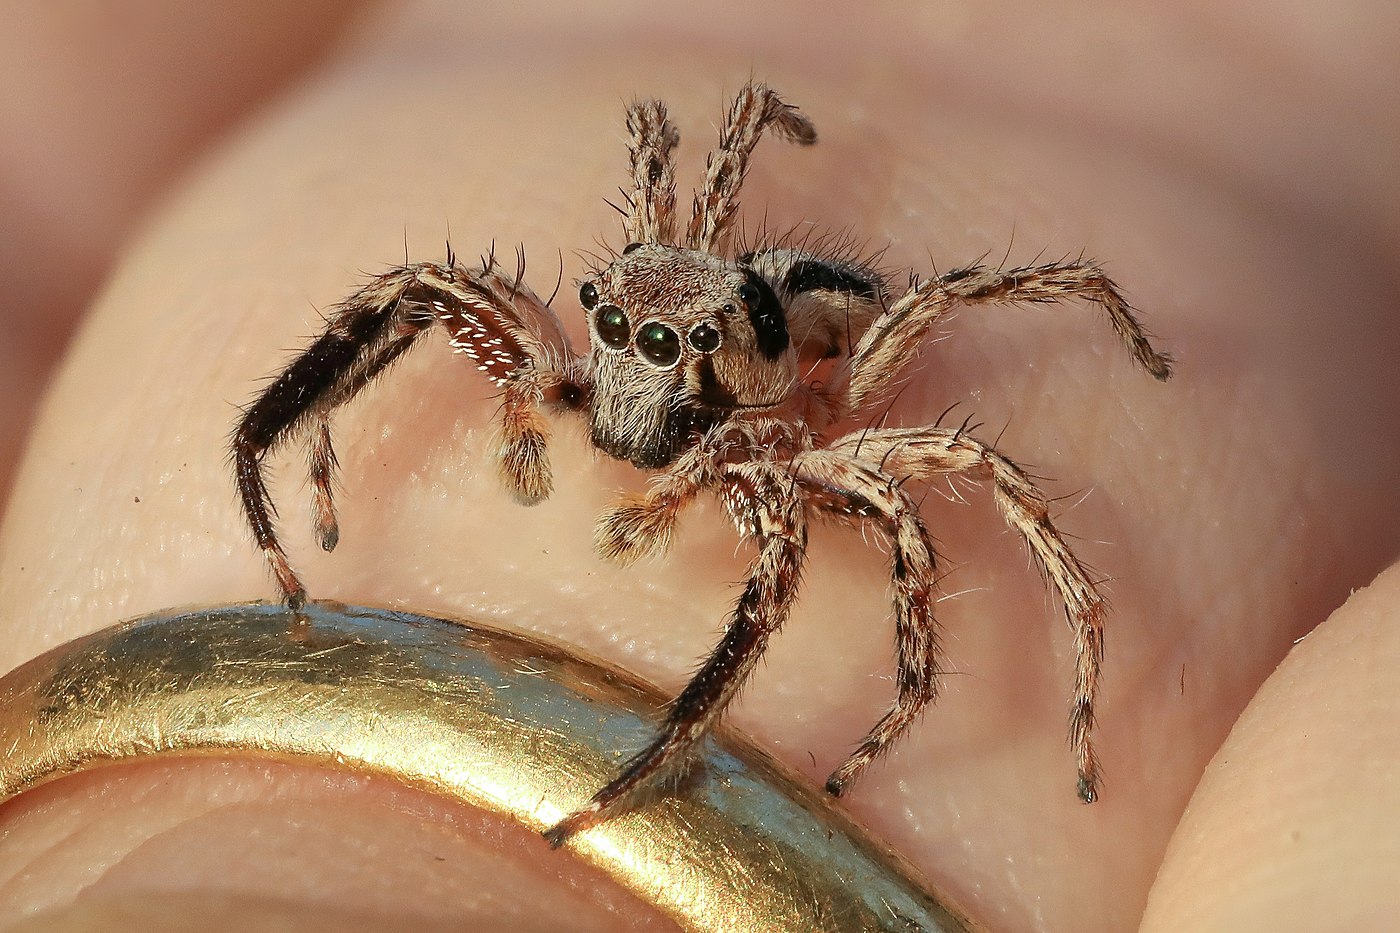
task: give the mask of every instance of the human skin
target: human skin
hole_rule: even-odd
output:
[[[0,41],[0,291],[4,296],[6,338],[0,346],[0,490],[8,493],[24,438],[47,375],[58,360],[79,317],[110,269],[120,247],[173,176],[250,107],[316,63],[364,4],[364,0],[304,0],[292,5],[271,0],[247,0],[238,4],[186,4],[176,0],[143,0],[115,5],[96,0],[67,0],[61,3],[7,5]]]
[[[793,10],[707,7],[651,24],[627,6],[533,18],[421,3],[384,17],[323,73],[221,147],[132,244],[77,339],[41,413],[3,530],[0,669],[78,635],[153,609],[273,594],[236,507],[223,445],[238,406],[317,328],[317,314],[382,263],[441,256],[447,230],[460,255],[525,244],[534,288],[548,295],[564,255],[559,310],[582,343],[573,285],[598,234],[622,246],[616,216],[600,201],[622,180],[621,101],[636,93],[666,98],[682,132],[681,189],[696,178],[726,95],[754,73],[814,119],[822,141],[810,152],[762,143],[742,201],[774,229],[805,221],[870,237],[892,269],[1085,253],[1105,260],[1181,366],[1166,386],[1135,370],[1092,308],[966,309],[949,323],[890,414],[892,423],[928,423],[955,400],[986,425],[980,434],[1043,476],[1077,552],[1107,578],[1112,607],[1098,738],[1108,777],[1100,803],[1079,805],[1064,730],[1073,655],[1057,609],[985,493],[959,483],[966,503],[930,494],[923,508],[950,570],[939,610],[951,669],[938,705],[841,804],[995,929],[1118,930],[1136,925],[1223,929],[1384,914],[1396,896],[1353,867],[1394,865],[1396,705],[1390,668],[1399,580],[1394,571],[1318,626],[1396,557],[1395,288],[1400,192],[1392,175],[1400,129],[1388,103],[1397,15],[1378,5],[1348,20],[1320,7],[1262,20],[1214,8],[1037,10],[1031,3],[921,13],[878,5],[855,20],[806,15],[800,43],[785,29]],[[481,619],[577,645],[677,690],[715,637],[747,561],[712,502],[693,509],[667,559],[620,569],[590,551],[592,518],[643,475],[592,453],[577,425],[561,421],[552,450],[558,486],[550,502],[525,510],[500,489],[489,459],[490,385],[434,340],[337,417],[343,541],[328,557],[309,538],[300,454],[275,457],[286,542],[313,595]],[[568,858],[430,807],[397,789],[312,770],[178,762],[51,785],[42,801],[0,808],[0,901],[7,909],[152,892],[251,900],[334,927],[328,904],[374,922],[500,917],[502,898],[591,923],[571,897]],[[729,720],[818,783],[880,713],[892,690],[886,557],[847,529],[816,529],[802,600]],[[1315,628],[1221,750],[1175,842],[1169,842],[1211,756],[1294,640]],[[449,860],[401,858],[416,837],[455,847]],[[259,845],[300,857],[297,873],[248,857]],[[1324,755],[1305,739],[1324,724],[1335,738]],[[320,818],[289,822],[289,799]],[[453,890],[430,905],[410,891]]]

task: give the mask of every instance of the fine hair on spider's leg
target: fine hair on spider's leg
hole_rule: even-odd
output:
[[[1012,460],[969,436],[965,429],[922,428],[865,430],[839,439],[826,447],[880,470],[923,480],[940,473],[978,471],[993,481],[996,501],[1008,522],[1022,534],[1047,578],[1060,594],[1073,630],[1076,650],[1076,682],[1070,718],[1070,736],[1077,762],[1079,795],[1086,803],[1098,799],[1099,767],[1091,739],[1103,652],[1104,601],[1088,573],[1051,522],[1044,496]],[[908,292],[877,317],[833,376],[829,392],[833,406],[848,416],[862,411],[892,389],[916,356],[927,333],[940,318],[959,303],[1051,303],[1079,297],[1102,307],[1132,358],[1159,381],[1171,376],[1171,357],[1156,350],[1119,289],[1093,262],[1071,261],[1000,270],[977,265],[947,272],[935,279],[913,284]]]
[[[634,185],[623,224],[629,242],[646,242],[669,243],[675,240],[675,209],[676,205],[673,151],[679,142],[679,133],[669,119],[665,104],[657,99],[633,103],[628,109],[626,120],[629,137],[629,165]]]
[[[323,550],[331,553],[339,542],[339,527],[335,512],[333,490],[338,461],[333,447],[329,419],[323,414],[315,428],[309,446],[310,477],[313,489],[312,508],[312,525],[318,541]]]
[[[621,502],[601,515],[594,529],[594,547],[601,556],[625,565],[644,557],[664,553],[669,547],[675,525],[681,512],[702,490],[718,485],[721,480],[721,465],[730,446],[728,423],[713,428],[694,446],[665,471],[653,477],[644,494],[625,496]]]
[[[687,232],[687,243],[693,249],[714,253],[721,250],[731,229],[738,206],[737,197],[747,172],[749,160],[755,146],[765,130],[770,128],[781,137],[804,146],[816,142],[816,131],[812,124],[797,108],[787,104],[774,92],[764,85],[751,82],[741,89],[734,99],[721,131],[719,147],[707,157],[704,188],[695,194],[692,217]]]
[[[289,563],[274,526],[274,510],[263,473],[263,459],[272,448],[299,432],[312,417],[323,427],[329,412],[352,396],[356,390],[409,348],[430,320],[402,314],[403,321],[390,322],[400,308],[396,299],[388,303],[350,299],[333,314],[325,332],[296,358],[246,410],[230,440],[237,485],[245,515],[282,591],[287,605],[297,611],[303,606],[307,592]],[[316,431],[311,464],[317,502],[313,514],[323,546],[339,537],[334,518],[330,478],[335,457],[326,430]]]
[[[1092,738],[1103,653],[1103,628],[1105,602],[1094,581],[1051,521],[1046,497],[1017,464],[962,429],[932,428],[894,428],[844,436],[827,447],[828,454],[856,458],[863,464],[884,463],[888,473],[925,481],[943,474],[960,473],[991,480],[994,498],[1007,523],[1022,535],[1044,575],[1061,598],[1075,639],[1076,672],[1069,731],[1078,771],[1078,794],[1087,803],[1097,799],[1100,774]]]
[[[719,644],[675,700],[656,739],[623,766],[620,775],[595,794],[589,804],[543,833],[555,849],[571,836],[602,822],[627,805],[638,790],[683,761],[746,682],[765,650],[770,637],[785,621],[798,589],[807,540],[805,507],[784,466],[768,461],[753,461],[726,466],[722,482],[724,503],[740,533],[759,545],[748,581]]]
[[[854,752],[828,777],[826,791],[838,797],[875,760],[889,749],[937,696],[942,660],[938,627],[933,615],[936,575],[935,552],[917,506],[892,475],[883,473],[844,453],[817,450],[802,454],[794,461],[793,470],[814,507],[837,516],[869,520],[882,529],[890,541],[895,613],[897,664],[897,698],[888,712],[873,726]]]
[[[312,520],[320,545],[329,551],[340,539],[332,495],[336,459],[329,432],[330,413],[359,393],[436,323],[447,329],[450,346],[471,359],[505,393],[498,460],[506,483],[525,501],[537,501],[550,492],[549,469],[544,450],[547,438],[537,409],[543,401],[558,401],[572,356],[557,317],[519,279],[502,276],[491,261],[475,273],[455,264],[421,263],[397,267],[365,284],[331,313],[325,331],[284,369],[245,411],[232,436],[231,449],[241,503],[257,543],[264,552],[289,608],[301,609],[307,591],[289,563],[274,525],[274,510],[263,471],[263,459],[275,447],[312,429],[309,443],[313,496]]]
[[[1156,379],[1165,380],[1171,375],[1172,358],[1152,348],[1147,333],[1116,285],[1091,261],[1074,261],[998,270],[978,265],[955,270],[917,284],[883,313],[877,316],[833,378],[831,392],[842,401],[846,414],[855,414],[890,388],[915,359],[930,328],[959,303],[1057,303],[1074,297],[1090,301],[1103,309],[1132,358]]]

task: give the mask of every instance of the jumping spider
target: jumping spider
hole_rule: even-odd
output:
[[[335,308],[323,333],[278,376],[245,412],[231,440],[242,507],[290,608],[300,609],[306,593],[278,541],[262,469],[263,457],[278,443],[308,434],[314,529],[325,551],[337,545],[330,416],[438,324],[452,349],[469,357],[502,392],[497,458],[502,480],[522,503],[538,503],[552,492],[544,408],[577,412],[590,420],[592,442],[600,451],[656,473],[646,493],[629,497],[599,518],[595,538],[600,554],[623,562],[666,549],[679,513],[701,490],[717,491],[740,535],[755,542],[758,554],[722,639],[674,703],[658,735],[579,811],[544,833],[553,846],[617,813],[639,789],[682,760],[737,694],[791,608],[802,572],[809,518],[822,515],[869,526],[887,538],[891,559],[899,677],[894,705],[825,784],[837,796],[901,735],[936,694],[942,663],[932,606],[936,580],[934,548],[904,482],[963,472],[989,480],[1005,520],[1020,533],[1065,606],[1077,653],[1070,731],[1082,800],[1094,802],[1100,777],[1091,738],[1102,653],[1103,598],[1050,519],[1045,496],[1015,463],[963,429],[867,427],[834,437],[836,427],[869,414],[914,360],[931,327],[960,303],[1091,301],[1102,309],[1132,357],[1157,380],[1169,377],[1171,360],[1155,350],[1116,286],[1090,261],[1068,261],[1003,270],[975,264],[918,282],[893,301],[871,263],[778,242],[730,257],[737,199],[753,149],[765,130],[804,146],[816,141],[811,122],[771,90],[752,82],[738,93],[726,117],[683,239],[678,238],[673,160],[678,134],[660,101],[635,102],[627,112],[632,190],[620,208],[629,245],[581,284],[578,297],[589,321],[590,350],[579,356],[549,305],[490,259],[471,269],[454,260],[405,264],[376,277]],[[804,376],[798,360],[831,359],[824,383]]]

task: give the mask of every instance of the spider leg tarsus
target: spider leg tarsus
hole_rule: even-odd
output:
[[[873,469],[843,452],[818,451],[803,458],[798,475],[827,494],[816,505],[838,514],[860,514],[875,520],[889,540],[891,552],[891,580],[894,592],[898,689],[895,701],[849,756],[826,780],[826,792],[838,797],[915,722],[923,709],[937,698],[941,662],[937,624],[932,613],[933,594],[937,585],[934,548],[916,506],[894,476]]]
[[[567,816],[541,833],[551,849],[556,850],[562,847],[570,838],[599,824],[603,819],[603,809],[596,798],[589,805]]]

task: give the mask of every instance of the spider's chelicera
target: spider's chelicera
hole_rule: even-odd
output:
[[[750,83],[733,100],[683,236],[677,229],[673,153],[679,138],[661,101],[636,102],[627,112],[632,190],[622,210],[629,245],[581,284],[578,295],[589,325],[589,353],[575,353],[556,314],[521,281],[489,260],[472,269],[456,262],[406,264],[378,276],[335,308],[324,332],[269,385],[243,415],[231,447],[243,508],[289,606],[300,609],[306,593],[278,541],[261,465],[270,448],[293,437],[309,438],[314,528],[326,551],[339,540],[332,498],[331,414],[436,326],[441,326],[451,347],[472,360],[502,392],[498,461],[503,481],[523,503],[539,502],[552,492],[544,409],[576,412],[590,419],[592,443],[605,453],[656,473],[646,493],[626,499],[599,519],[595,539],[600,554],[623,562],[666,549],[679,513],[700,491],[718,492],[739,533],[757,547],[749,578],[718,645],[673,704],[658,734],[584,807],[545,832],[553,846],[616,813],[643,787],[684,759],[742,686],[791,608],[801,575],[810,518],[825,516],[867,525],[888,539],[892,562],[898,674],[894,705],[825,784],[837,796],[903,733],[936,694],[942,663],[934,608],[935,550],[905,483],[959,472],[988,480],[1004,518],[1020,533],[1067,609],[1077,656],[1070,729],[1081,799],[1094,801],[1100,774],[1091,739],[1102,652],[1104,603],[1095,583],[1052,524],[1045,497],[1015,463],[962,428],[866,426],[841,436],[837,427],[865,417],[896,387],[934,324],[960,303],[1089,301],[1101,308],[1133,358],[1158,380],[1170,376],[1170,358],[1154,349],[1116,286],[1092,262],[1070,261],[1007,269],[973,265],[920,281],[895,298],[873,266],[846,251],[779,242],[731,255],[737,198],[753,149],[765,130],[805,146],[816,141],[811,122],[767,87]],[[804,380],[802,366],[819,357],[831,360],[823,382]]]

